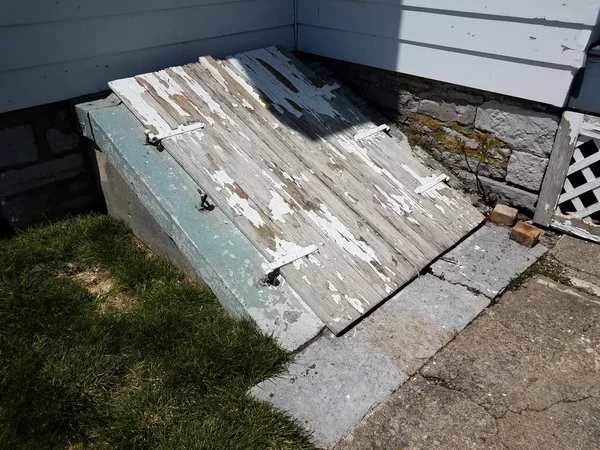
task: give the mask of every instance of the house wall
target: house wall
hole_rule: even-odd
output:
[[[302,51],[430,79],[531,100],[557,106],[564,107],[575,72],[585,64],[585,51],[598,19],[600,0],[454,0],[298,0],[298,47]]]
[[[220,56],[275,44],[280,44],[292,48],[294,44],[294,10],[292,0],[139,0],[99,1],[63,0],[59,1],[35,0],[5,1],[0,9],[0,51],[3,56],[0,62],[0,112],[4,112],[67,99],[108,89],[107,81],[193,61],[202,55]]]

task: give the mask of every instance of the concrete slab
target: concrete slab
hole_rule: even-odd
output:
[[[120,99],[113,93],[109,93],[105,98],[101,98],[86,102],[77,104],[75,106],[75,112],[77,116],[78,123],[81,134],[90,140],[94,140],[93,132],[89,117],[89,113],[96,110],[117,106],[121,103]]]
[[[445,256],[445,260],[439,260],[431,266],[433,274],[450,282],[465,286],[493,299],[504,291],[511,281],[516,278],[548,250],[543,245],[539,244],[532,248],[527,248],[509,239],[511,229],[491,224],[486,224]]]
[[[600,367],[598,355],[600,350],[600,304],[596,298],[547,278],[538,276],[529,280],[519,289],[506,294],[421,369],[419,373],[373,410],[335,448],[344,450],[416,448],[427,450],[448,449],[597,449],[600,444],[598,433],[600,425]]]
[[[158,152],[154,147],[143,145],[143,127],[123,105],[98,109],[90,107],[89,117],[95,142],[105,155],[107,160],[130,186],[143,206],[177,247],[198,276],[210,287],[227,310],[234,315],[245,315],[251,317],[263,331],[274,334],[285,348],[296,349],[317,335],[323,329],[323,324],[288,285],[282,284],[276,288],[261,286],[258,279],[262,276],[262,265],[266,263],[263,257],[219,209],[206,213],[198,211],[199,198],[196,185],[186,172],[165,152]]]
[[[569,236],[563,235],[551,252],[552,256],[557,259],[560,263],[578,271],[600,278],[600,244],[593,243],[589,242]]]
[[[285,376],[272,380],[267,380],[251,391],[257,398],[271,402],[278,408],[289,412],[314,433],[314,440],[319,445],[325,445],[338,439],[363,417],[370,407],[384,399],[408,378],[380,348],[362,339],[355,339],[349,334],[337,338],[329,333],[303,351]]]
[[[339,439],[375,405],[392,392],[482,311],[490,302],[486,297],[474,294],[464,287],[452,284],[426,274],[412,283],[342,337],[324,336],[303,350],[287,376],[263,382],[251,391],[256,397],[270,402],[280,409],[288,411],[313,431],[317,444],[325,446]]]

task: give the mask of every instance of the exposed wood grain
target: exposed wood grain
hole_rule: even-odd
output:
[[[343,231],[344,236],[356,236],[359,240],[365,240],[381,260],[374,263],[370,263],[366,266],[354,258],[350,259],[361,264],[363,275],[369,277],[367,281],[375,287],[383,282],[385,295],[389,295],[408,279],[403,276],[395,278],[397,273],[406,274],[410,279],[417,274],[413,261],[400,254],[388,244],[388,236],[382,235],[370,227],[370,221],[364,219],[364,211],[358,212],[352,211],[335,193],[327,187],[306,162],[306,158],[298,157],[295,145],[285,138],[281,131],[284,127],[265,126],[264,120],[253,114],[253,107],[248,100],[243,100],[232,110],[227,105],[231,97],[231,89],[225,96],[217,83],[207,70],[203,73],[195,72],[207,88],[213,88],[211,92],[228,113],[236,117],[241,127],[250,127],[241,131],[244,136],[256,136],[260,140],[245,148],[246,156],[264,166],[262,170],[267,170],[293,199],[317,206],[309,211],[308,218],[313,221],[313,226],[335,240],[343,243],[347,238],[341,238],[336,221],[345,224],[347,230]],[[309,148],[304,148],[304,156],[308,156]],[[347,259],[353,255],[346,254]],[[375,273],[369,274],[374,269]]]
[[[378,200],[376,196],[379,192],[372,187],[373,177],[377,177],[380,185],[387,186],[387,181],[382,179],[358,158],[347,157],[340,158],[341,151],[332,146],[329,142],[333,139],[334,132],[330,135],[318,134],[318,124],[316,120],[308,120],[312,115],[306,115],[303,122],[296,118],[292,119],[303,133],[290,131],[290,127],[278,127],[275,132],[280,140],[285,141],[287,147],[298,158],[333,192],[351,209],[363,218],[375,231],[383,236],[397,249],[402,249],[402,255],[408,259],[413,266],[419,270],[431,260],[431,254],[438,253],[422,235],[422,231],[416,225],[418,213],[410,217],[415,228],[402,226],[407,219],[407,210],[402,210],[400,206],[404,198],[403,194],[396,190],[399,197],[393,204]],[[236,94],[230,89],[230,95],[239,95],[239,99],[247,102],[258,115],[266,118],[270,124],[279,119],[251,97],[238,90]],[[410,205],[414,200],[408,199],[405,205]],[[252,115],[251,111],[241,111],[247,115]],[[253,120],[250,116],[246,120]]]
[[[590,240],[596,242],[600,242],[600,236],[593,234],[588,231],[582,229],[573,225],[569,220],[556,220],[559,218],[551,219],[550,226],[553,228],[584,239]]]
[[[558,199],[563,188],[578,137],[581,126],[583,122],[583,115],[567,111],[563,115],[554,144],[549,163],[548,168],[543,181],[534,216],[534,221],[539,224],[545,226],[549,226],[558,204]]]
[[[343,117],[335,116],[322,116],[314,121],[312,126],[302,128],[310,136],[314,128],[321,130],[317,139],[326,141],[328,150],[333,146],[339,151],[338,155],[329,152],[328,157],[341,164],[340,155],[344,155],[352,162],[347,165],[347,169],[361,180],[362,187],[352,192],[362,192],[366,187],[374,186],[376,190],[373,195],[387,199],[391,202],[387,207],[395,210],[407,208],[404,203],[408,202],[410,211],[409,217],[418,220],[417,233],[426,235],[429,242],[438,242],[438,237],[443,236],[439,250],[447,246],[448,231],[440,233],[440,227],[453,229],[451,239],[459,239],[464,236],[465,229],[471,229],[474,224],[479,223],[481,217],[471,206],[465,207],[463,198],[456,202],[454,191],[442,184],[425,195],[413,196],[415,189],[437,177],[414,156],[407,139],[399,141],[386,134],[375,135],[358,143],[352,141],[356,132],[366,126],[376,125],[363,112],[342,95],[336,95],[335,91],[328,98],[335,111],[344,111]],[[314,74],[285,49],[270,48],[246,53],[249,55],[270,53],[271,57],[263,57],[280,70],[290,73],[293,80],[301,80],[301,85],[310,87],[313,82],[321,84]],[[310,114],[302,115],[302,120],[308,120],[312,118]],[[382,202],[377,199],[374,203],[376,208]],[[414,221],[408,220],[409,225],[417,225]],[[453,223],[451,227],[445,227],[449,222]],[[436,212],[442,212],[442,217]],[[402,232],[408,231],[403,227]]]

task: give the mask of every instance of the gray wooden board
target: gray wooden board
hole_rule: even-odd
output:
[[[549,226],[554,215],[558,204],[559,197],[563,188],[571,160],[576,146],[579,133],[583,120],[583,115],[567,111],[563,115],[554,144],[547,171],[545,175],[534,215],[534,221],[539,224],[545,226]]]
[[[324,98],[317,98],[314,94],[314,74],[307,74],[308,70],[288,54],[281,58],[282,50],[270,48],[258,50],[235,56],[231,59],[249,79],[262,80],[259,84],[270,100],[281,108],[287,108],[307,136],[314,135],[325,144],[316,152],[305,152],[304,161],[313,170],[319,170],[319,166],[314,164],[313,154],[325,153],[328,161],[326,172],[321,172],[324,180],[331,182],[333,190],[341,188],[341,179],[347,181],[357,176],[362,186],[357,189],[345,190],[343,198],[352,206],[357,207],[355,195],[367,196],[366,205],[370,212],[367,218],[373,218],[378,214],[385,216],[397,226],[404,237],[411,236],[419,241],[413,246],[417,248],[433,244],[438,252],[447,249],[447,237],[439,233],[440,223],[446,219],[430,212],[435,208],[445,216],[446,208],[453,217],[449,217],[451,238],[460,239],[464,234],[463,226],[469,231],[473,225],[472,209],[465,211],[458,202],[453,205],[452,192],[448,191],[449,196],[438,196],[435,190],[424,196],[414,195],[414,189],[427,181],[430,171],[425,169],[422,163],[414,158],[408,142],[400,143],[384,133],[380,133],[357,143],[352,137],[358,132],[372,125],[368,117],[342,96],[329,97],[325,94],[332,89],[323,86]],[[306,110],[327,110],[318,101],[331,104],[328,114],[303,114],[299,119],[292,105],[304,105]],[[287,75],[289,85],[293,85],[292,89],[282,88],[273,75],[274,70],[278,72],[277,79]],[[388,239],[393,238],[393,233],[382,231]],[[375,228],[386,222],[378,219]],[[408,249],[392,239],[393,244]],[[304,102],[307,97],[311,103]],[[425,264],[432,259],[426,258]],[[464,217],[468,223],[463,224]]]
[[[484,217],[462,196],[441,182],[421,195],[414,192],[438,177],[414,155],[406,139],[400,141],[381,132],[360,141],[353,139],[357,133],[377,126],[353,104],[336,91],[337,86],[327,85],[283,49],[271,47],[216,61],[206,56],[197,63],[112,82],[110,86],[148,129],[167,133],[181,124],[206,123],[204,129],[164,139],[162,145],[182,166],[268,260],[272,261],[311,244],[319,246],[317,252],[282,269],[282,275],[333,331],[339,333],[418,274],[427,265],[481,223]]]

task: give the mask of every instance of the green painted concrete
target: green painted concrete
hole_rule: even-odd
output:
[[[143,127],[124,105],[96,109],[87,107],[89,119],[96,144],[110,163],[130,185],[144,206],[174,242],[196,273],[213,291],[227,310],[234,315],[249,315],[261,329],[276,336],[284,347],[291,349],[297,348],[318,334],[323,329],[323,323],[285,282],[277,287],[263,287],[259,281],[266,260],[218,208],[210,212],[200,212],[197,208],[199,201],[196,182],[165,152],[160,152],[154,147],[145,145],[143,139]]]

